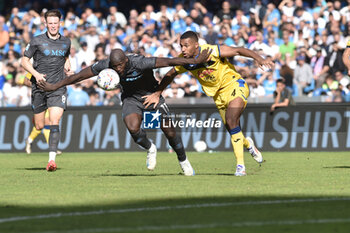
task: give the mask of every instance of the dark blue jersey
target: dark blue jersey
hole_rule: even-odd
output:
[[[122,98],[123,98],[135,95],[144,95],[155,91],[158,85],[158,82],[155,78],[153,74],[153,68],[155,68],[156,58],[152,57],[148,58],[141,55],[131,54],[127,55],[128,61],[126,68],[125,74],[120,77],[120,83],[122,87]],[[102,60],[92,65],[92,70],[95,75],[98,75],[99,72],[107,68],[111,68],[109,57],[108,59]]]
[[[71,44],[70,39],[63,36],[61,36],[56,40],[50,39],[46,32],[33,38],[27,46],[24,52],[24,56],[29,58],[33,58],[33,68],[39,72],[39,73],[46,74],[45,80],[49,83],[55,83],[65,78],[64,66],[66,59],[69,55]]]

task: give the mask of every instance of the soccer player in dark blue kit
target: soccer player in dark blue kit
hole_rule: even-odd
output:
[[[147,158],[146,162],[148,170],[154,170],[156,165],[156,156],[157,148],[147,137],[145,131],[140,127],[142,122],[143,112],[147,110],[154,111],[158,111],[164,115],[169,115],[168,110],[163,97],[157,106],[152,105],[147,108],[143,105],[144,99],[143,97],[157,90],[158,82],[154,77],[152,69],[169,66],[204,63],[208,60],[210,51],[205,50],[195,58],[172,58],[146,57],[135,54],[126,55],[121,49],[114,49],[111,53],[108,59],[102,60],[84,69],[78,73],[68,77],[57,83],[41,83],[40,87],[47,91],[52,91],[67,85],[79,82],[85,79],[98,75],[103,69],[110,68],[114,69],[120,75],[120,83],[122,87],[122,99],[123,103],[122,107],[123,119],[127,128],[135,142],[142,147],[147,150]],[[175,129],[160,126],[168,140],[170,145],[176,153],[181,167],[186,176],[194,176],[194,171],[187,157],[180,136],[177,135]]]
[[[36,78],[32,80],[32,107],[34,114],[34,120],[36,129],[41,130],[45,124],[45,112],[48,108],[49,114],[50,127],[49,146],[49,162],[46,168],[47,171],[55,171],[57,168],[55,161],[60,136],[59,127],[59,122],[66,107],[66,103],[67,91],[65,86],[51,92],[45,92],[37,86],[42,82],[55,83],[65,78],[65,71],[70,71],[70,64],[68,58],[71,45],[70,39],[59,34],[61,14],[59,10],[53,9],[55,10],[50,10],[45,13],[45,21],[47,32],[33,38],[27,46],[24,52],[21,63],[25,70],[32,74]],[[33,57],[33,64],[29,61]]]

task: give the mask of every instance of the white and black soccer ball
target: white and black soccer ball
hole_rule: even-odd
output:
[[[207,144],[203,141],[197,141],[194,145],[194,149],[198,152],[204,152],[207,148]]]
[[[120,78],[117,72],[114,70],[110,68],[108,68],[103,70],[98,74],[97,81],[97,85],[102,89],[108,91],[117,89],[120,81]]]

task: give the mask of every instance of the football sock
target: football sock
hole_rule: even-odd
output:
[[[152,145],[151,141],[147,138],[146,133],[143,129],[140,129],[139,132],[135,133],[131,133],[131,135],[133,139],[135,142],[136,143],[147,150],[150,149],[151,145]]]
[[[49,152],[49,161],[48,162],[52,161],[51,160],[55,161],[56,156],[56,152]]]
[[[249,147],[250,149],[250,144],[248,140],[243,136],[243,146],[248,149]]]
[[[50,130],[50,126],[49,125],[45,125],[43,131],[43,133],[47,143],[49,144],[49,140]]]
[[[236,157],[237,163],[237,165],[244,165],[244,154],[243,147],[245,138],[241,130],[240,126],[238,126],[230,130],[229,131],[229,132],[231,136],[231,142],[233,146],[234,153]]]
[[[41,130],[37,130],[34,126],[28,138],[28,142],[31,143],[32,143],[37,136],[41,133]]]
[[[186,155],[184,147],[181,139],[180,136],[176,135],[175,137],[168,138],[169,143],[172,148],[173,148],[177,155],[179,161],[182,162],[186,160]]]
[[[60,125],[52,125],[50,126],[49,143],[49,161],[51,160],[55,160],[57,149],[60,137],[59,126]]]

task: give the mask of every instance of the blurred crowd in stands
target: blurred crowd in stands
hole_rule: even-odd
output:
[[[320,0],[304,2],[300,0],[267,1],[263,0],[201,1],[167,1],[158,5],[146,4],[124,12],[113,1],[82,1],[84,5],[76,0],[63,0],[61,1],[52,1],[52,7],[60,9],[64,16],[61,25],[61,34],[70,38],[72,45],[69,57],[73,71],[77,72],[99,60],[106,58],[112,49],[120,48],[127,52],[141,54],[145,56],[174,57],[180,55],[179,36],[184,32],[191,29],[200,35],[200,44],[206,43],[233,46],[241,46],[254,50],[262,56],[275,62],[275,67],[271,70],[261,70],[250,59],[235,57],[231,61],[250,85],[250,97],[272,96],[276,86],[276,80],[283,78],[287,87],[291,90],[294,96],[313,96],[326,95],[329,102],[350,102],[350,79],[342,59],[342,55],[350,36],[350,1],[327,1]],[[48,8],[40,8],[40,1],[30,1],[22,7],[12,6],[8,13],[0,16],[0,107],[29,106],[31,101],[30,88],[22,84],[26,73],[20,65],[20,59],[26,46],[32,37],[46,32],[43,15]],[[72,106],[83,106],[120,105],[120,89],[106,92],[98,88],[93,79],[68,87],[68,104]],[[181,98],[190,96],[199,98],[204,95],[198,82],[188,73],[177,76],[173,83],[163,93],[165,98]],[[170,69],[168,68],[153,70],[159,79]],[[69,1],[69,8],[63,8]],[[211,7],[216,2],[217,7]]]

